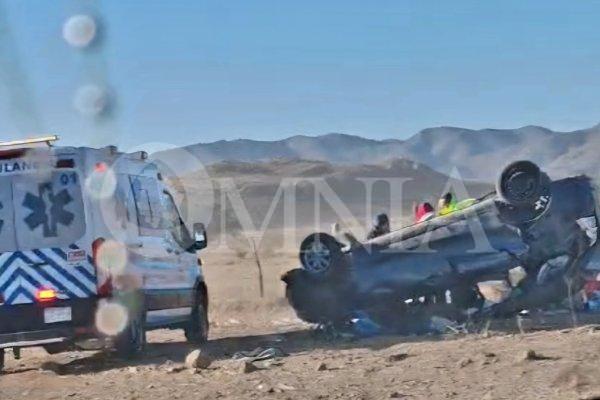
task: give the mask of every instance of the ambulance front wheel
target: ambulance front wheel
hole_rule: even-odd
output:
[[[115,342],[115,346],[118,356],[124,358],[132,358],[140,354],[144,351],[146,344],[146,315],[144,307],[132,307],[130,310],[128,323],[124,330],[117,338]],[[138,306],[142,304],[139,302]]]
[[[209,325],[207,303],[204,298],[202,292],[198,292],[197,298],[193,307],[189,322],[185,329],[185,336],[188,342],[196,344],[204,344],[208,339]]]

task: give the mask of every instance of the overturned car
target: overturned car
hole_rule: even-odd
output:
[[[361,242],[348,233],[343,240],[322,232],[309,235],[300,246],[301,267],[287,272],[282,278],[286,285],[286,296],[300,318],[308,322],[342,324],[357,310],[366,311],[379,322],[399,328],[428,308],[442,309],[456,319],[480,316],[507,316],[526,309],[539,308],[562,301],[581,289],[586,279],[596,276],[600,267],[600,251],[597,245],[597,201],[591,180],[585,176],[572,177],[553,181],[532,162],[520,161],[508,165],[500,175],[494,192],[477,200],[470,207]],[[512,283],[511,294],[495,302],[486,301],[480,283],[488,281]],[[520,272],[520,279],[512,279],[515,271]]]

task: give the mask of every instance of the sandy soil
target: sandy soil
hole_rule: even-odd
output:
[[[147,354],[137,360],[123,361],[103,352],[71,352],[50,356],[40,349],[25,349],[21,361],[8,357],[6,372],[0,375],[0,399],[145,399],[234,399],[257,398],[292,399],[381,399],[396,398],[419,399],[600,399],[600,330],[592,326],[561,330],[520,334],[494,333],[489,338],[478,335],[439,337],[384,337],[352,341],[329,341],[315,334],[310,327],[297,320],[283,299],[283,288],[278,279],[280,273],[295,265],[295,256],[291,253],[264,252],[261,257],[265,278],[265,296],[261,298],[253,253],[239,249],[231,252],[207,253],[204,258],[212,302],[211,313],[212,330],[209,343],[201,350],[214,360],[208,369],[194,371],[183,368],[185,356],[194,348],[186,344],[181,331],[158,331],[150,333]],[[232,360],[234,352],[252,350],[257,347],[278,347],[288,355],[277,359],[254,363],[259,369],[250,373],[243,370],[243,362]]]

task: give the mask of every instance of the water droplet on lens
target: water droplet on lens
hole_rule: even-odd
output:
[[[96,36],[97,30],[97,25],[93,18],[87,15],[76,15],[69,18],[63,25],[63,39],[70,45],[77,48],[85,48],[93,41]]]

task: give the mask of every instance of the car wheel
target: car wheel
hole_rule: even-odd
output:
[[[58,354],[66,351],[70,348],[68,344],[61,343],[57,343],[55,344],[50,344],[43,347],[46,352],[51,355],[56,354]]]
[[[313,275],[317,275],[321,276],[326,274],[336,267],[340,262],[343,257],[340,244],[334,237],[325,233],[314,233],[305,238],[301,244],[299,257],[302,265],[306,271]]]
[[[497,192],[505,202],[517,207],[530,205],[539,199],[542,189],[542,173],[539,168],[535,163],[528,161],[517,161],[510,164],[504,169],[499,178],[497,184]]]
[[[208,311],[201,293],[198,293],[194,306],[192,307],[192,311],[188,325],[185,329],[185,336],[188,342],[196,344],[204,344],[208,339],[209,328]]]
[[[146,315],[144,311],[139,311],[135,312],[131,312],[129,321],[125,329],[117,338],[115,345],[118,356],[124,358],[132,358],[140,354],[144,351],[146,343]]]
[[[5,361],[5,349],[0,349],[0,372],[4,369]]]

